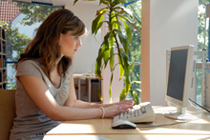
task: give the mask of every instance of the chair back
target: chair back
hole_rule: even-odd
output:
[[[15,110],[15,90],[6,90],[0,89],[0,140],[9,140],[10,132],[11,129],[13,125],[13,119],[14,119],[16,115]]]

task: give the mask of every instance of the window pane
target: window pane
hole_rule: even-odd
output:
[[[50,5],[46,5],[34,4],[19,2],[14,2],[10,3],[6,1],[0,1],[0,8],[3,15],[1,15],[0,20],[0,25],[6,30],[7,40],[7,64],[8,62],[7,69],[7,77],[8,81],[7,88],[11,89],[15,89],[15,73],[16,75],[15,65],[19,57],[20,53],[22,53],[27,44],[30,42],[35,35],[37,29],[42,22],[55,10],[63,8],[64,7],[54,7]]]
[[[141,81],[140,76],[140,71],[141,53],[141,36],[139,32],[130,25],[131,30],[132,29],[131,33],[132,31],[133,38],[129,54],[129,60],[136,63],[135,64],[132,74],[131,72],[131,82],[136,81]],[[141,19],[141,0],[137,1],[127,1],[126,5],[125,3],[126,8],[130,9],[133,13],[135,17],[137,17],[140,21]],[[135,89],[139,91],[136,92],[139,92],[141,87],[140,83],[139,82],[137,83],[133,83],[131,87],[131,89]],[[141,29],[141,24],[134,20],[134,24],[140,29]],[[128,95],[127,99],[130,99],[131,97],[132,96]],[[140,96],[139,97],[140,99]]]

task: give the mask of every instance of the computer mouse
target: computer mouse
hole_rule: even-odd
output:
[[[124,120],[118,119],[120,120],[115,120],[112,124],[112,128],[115,129],[135,129],[136,128],[136,124],[133,123],[129,121],[125,120]]]

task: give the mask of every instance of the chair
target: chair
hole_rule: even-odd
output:
[[[0,140],[9,140],[10,130],[12,127],[13,123],[13,119],[14,119],[16,114],[15,111],[15,90],[6,90],[0,89]]]

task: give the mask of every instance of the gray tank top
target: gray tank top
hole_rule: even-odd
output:
[[[17,117],[15,118],[13,123],[14,123],[13,127],[11,130],[10,140],[16,140],[22,137],[23,137],[36,134],[45,133],[50,130],[56,126],[61,123],[58,121],[54,121],[52,120],[43,113],[35,104],[27,93],[22,83],[19,81],[18,76],[24,75],[28,75],[40,77],[42,78],[49,90],[57,102],[58,104],[62,106],[65,102],[69,94],[69,84],[70,78],[72,74],[72,67],[70,67],[66,73],[66,77],[62,76],[61,79],[61,84],[59,88],[54,87],[54,86],[50,81],[48,77],[45,74],[41,67],[39,62],[35,60],[25,60],[27,61],[20,62],[18,65],[16,76],[16,92],[15,96],[16,112]]]

